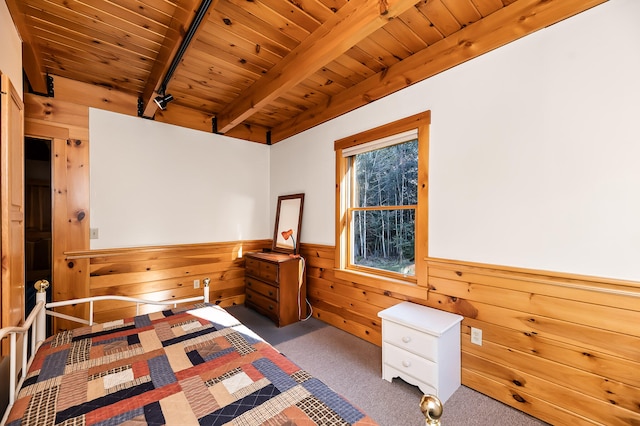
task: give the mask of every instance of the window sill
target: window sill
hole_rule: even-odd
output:
[[[334,269],[334,276],[338,279],[355,283],[367,285],[374,287],[387,289],[391,286],[399,285],[406,288],[406,286],[417,287],[417,277],[406,277],[406,279],[393,278],[385,276],[363,272],[343,269]]]

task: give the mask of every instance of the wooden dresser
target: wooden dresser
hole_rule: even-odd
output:
[[[251,252],[245,254],[245,276],[246,290],[245,305],[270,318],[280,327],[296,322],[306,317],[306,287],[303,276],[302,283],[299,283],[300,269],[302,267],[300,258],[293,258],[286,254],[270,252]]]
[[[378,315],[382,320],[382,377],[391,383],[393,377],[399,377],[411,384],[418,386],[423,393],[437,395],[443,404],[461,385],[460,323],[464,317],[459,315],[408,302],[403,302],[382,311]]]

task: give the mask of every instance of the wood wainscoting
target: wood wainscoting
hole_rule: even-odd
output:
[[[245,289],[243,252],[258,250],[271,245],[270,240],[246,241],[147,247],[95,250],[67,253],[67,260],[71,262],[81,259],[89,261],[89,296],[114,295],[127,296],[159,301],[184,298],[202,295],[203,280],[210,277],[210,301],[224,307],[244,303]],[[134,303],[116,301],[95,302],[94,308],[95,322],[102,322],[134,316],[137,310]],[[140,314],[162,310],[161,306],[140,306]],[[194,288],[194,280],[200,280],[200,288]]]
[[[427,277],[419,277],[419,286],[390,285],[373,279],[366,285],[336,279],[333,269],[334,247],[302,244],[302,254],[307,260],[308,294],[314,317],[376,344],[381,345],[381,331],[378,311],[405,300],[464,315],[461,329],[462,383],[508,405],[553,424],[591,425],[596,424],[619,425],[640,424],[640,283],[617,280],[438,259],[427,259]],[[482,329],[482,346],[471,344],[470,327]]]

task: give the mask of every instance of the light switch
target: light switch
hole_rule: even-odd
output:
[[[482,346],[482,330],[477,328],[471,327],[471,343]]]

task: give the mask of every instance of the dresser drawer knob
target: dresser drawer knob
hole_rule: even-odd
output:
[[[409,361],[402,361],[402,365],[406,368],[410,367],[411,366],[411,362]]]
[[[273,305],[269,305],[269,310],[273,310],[274,308],[274,306]]]
[[[406,336],[402,338],[402,341],[405,343],[409,343],[411,341],[411,337],[407,336]]]
[[[269,296],[272,296],[273,294],[273,292],[271,291],[269,291]]]

